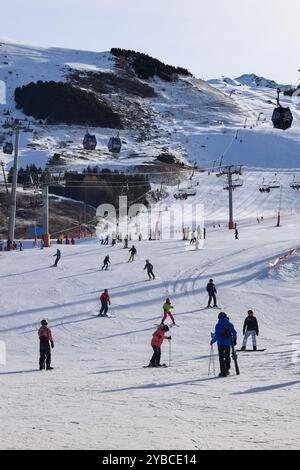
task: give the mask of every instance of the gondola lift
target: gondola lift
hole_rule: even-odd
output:
[[[10,142],[5,142],[3,146],[3,153],[5,154],[12,155],[13,153],[14,148],[12,143]]]
[[[89,133],[88,128],[87,130],[83,140],[83,146],[85,150],[95,150],[97,146],[97,141],[96,136]]]
[[[274,128],[278,129],[285,130],[289,129],[292,125],[293,121],[293,115],[289,107],[285,107],[281,106],[280,101],[280,93],[283,93],[282,92],[278,87],[277,92],[278,96],[277,97],[277,106],[274,110],[272,118],[272,123],[273,121]]]
[[[109,152],[114,153],[120,153],[122,146],[121,140],[118,132],[117,136],[114,136],[110,138],[108,144],[108,148]]]

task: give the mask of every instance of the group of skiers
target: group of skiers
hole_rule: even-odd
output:
[[[231,362],[231,352],[237,344],[237,331],[225,312],[221,312],[218,316],[218,322],[215,327],[210,343],[212,348],[215,343],[217,343],[220,366],[220,377],[226,377],[230,374]],[[163,315],[160,324],[153,334],[151,342],[153,353],[148,367],[167,367],[166,364],[161,364],[161,347],[165,339],[171,341],[171,336],[166,336],[172,326],[176,326],[175,318],[173,312],[174,308],[170,299],[168,297],[163,305]],[[40,370],[46,369],[52,371],[51,362],[51,348],[55,348],[51,331],[46,320],[42,320],[38,333],[40,340]],[[243,329],[244,340],[241,351],[245,351],[247,346],[247,342],[250,336],[252,337],[253,351],[257,351],[257,337],[259,334],[259,328],[258,323],[253,311],[249,310],[248,315],[244,322]],[[207,308],[219,308],[217,304],[217,290],[213,279],[210,279],[206,287],[208,295],[208,303]],[[108,317],[108,311],[111,304],[111,298],[107,288],[100,296],[101,307],[98,316],[103,317]],[[150,281],[156,279],[153,271],[154,267],[147,258],[144,269],[147,273]],[[130,255],[128,262],[133,262],[137,253],[134,244],[129,251]],[[104,260],[102,270],[108,270],[110,259],[108,254]],[[61,258],[61,251],[57,249],[55,263],[56,268]],[[172,321],[171,325],[164,324],[168,317]]]

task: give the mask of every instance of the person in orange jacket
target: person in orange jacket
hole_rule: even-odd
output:
[[[161,355],[161,347],[164,340],[164,339],[171,340],[171,336],[166,336],[165,333],[166,333],[170,330],[168,326],[166,325],[160,325],[154,333],[153,332],[151,344],[154,352],[149,364],[149,367],[163,367],[160,363]]]
[[[46,320],[42,320],[40,330],[39,328],[38,334],[40,341],[40,358],[39,362],[40,370],[45,369],[45,361],[46,363],[46,370],[53,370],[53,367],[51,367],[51,353],[50,344],[52,349],[54,348],[54,343],[51,330],[48,326],[48,322]]]

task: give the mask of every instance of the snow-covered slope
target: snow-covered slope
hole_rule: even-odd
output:
[[[1,285],[0,339],[7,344],[7,365],[0,368],[0,414],[1,448],[100,449],[294,449],[299,448],[300,436],[298,397],[300,382],[297,349],[299,345],[299,291],[298,287],[299,255],[292,258],[281,267],[271,271],[268,263],[299,244],[299,216],[285,218],[282,229],[275,228],[273,219],[261,225],[252,223],[240,229],[240,240],[234,240],[234,234],[224,229],[209,228],[204,251],[187,251],[183,242],[139,242],[137,261],[129,266],[127,262],[127,252],[120,248],[101,247],[96,240],[74,246],[62,246],[62,261],[57,270],[49,268],[55,250],[31,250],[0,255]],[[241,345],[241,331],[246,311],[251,308],[255,309],[260,325],[259,347],[268,348],[265,353],[239,355],[241,375],[222,380],[207,375],[210,349],[209,342],[218,312],[203,310],[207,300],[205,286],[210,277],[214,278],[218,288],[219,303],[237,327]],[[152,354],[150,344],[151,335],[160,319],[162,303],[167,295],[171,297],[179,328],[172,328],[172,368],[160,370],[142,369]],[[48,319],[54,335],[53,366],[53,372],[37,372],[38,356],[37,328],[44,317]],[[99,291],[108,287],[112,296],[111,320],[97,318]],[[150,258],[159,279],[149,284],[143,271],[145,258]],[[99,271],[100,262],[109,251],[113,265],[107,273]],[[163,344],[163,362],[168,362],[168,344]]]

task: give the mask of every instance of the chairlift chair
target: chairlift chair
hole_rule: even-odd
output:
[[[291,187],[289,188],[299,191],[300,189],[300,180],[296,180],[296,179],[294,175],[293,183],[292,181],[289,186]]]

